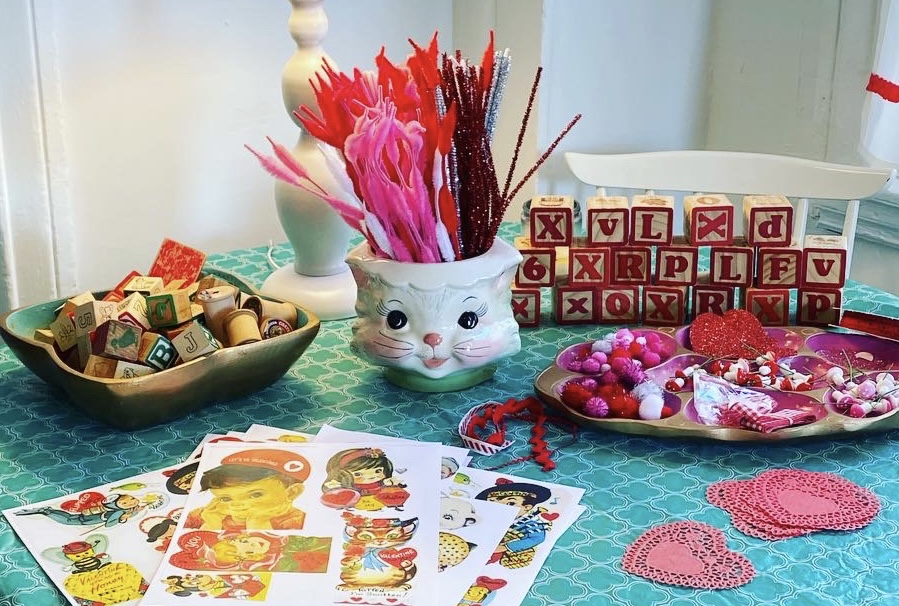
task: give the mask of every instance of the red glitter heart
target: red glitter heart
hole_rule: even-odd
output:
[[[758,319],[747,310],[727,310],[722,316],[709,312],[699,314],[690,326],[690,338],[691,348],[698,353],[717,358],[736,358],[740,357],[752,359],[771,350],[777,358],[787,353],[774,339],[767,334]]]
[[[622,561],[623,570],[660,583],[697,588],[720,589],[737,587],[751,581],[756,571],[746,557],[727,549],[724,533],[710,525],[689,521],[680,521],[652,528],[643,534],[627,548]]]

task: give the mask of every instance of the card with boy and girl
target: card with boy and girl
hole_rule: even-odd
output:
[[[394,604],[451,606],[487,603],[498,606],[519,604],[559,535],[579,516],[582,490],[467,467],[470,457],[466,449],[322,427],[317,436],[254,424],[248,431],[207,436],[185,463],[61,497],[4,511],[6,519],[68,601],[75,606],[123,604],[169,605],[226,604],[229,599],[274,604],[289,603],[301,596],[304,604]]]

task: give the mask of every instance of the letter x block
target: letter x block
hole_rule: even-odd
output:
[[[650,283],[651,273],[651,247],[645,246],[629,246],[625,248],[611,248],[611,266],[610,283],[614,285],[642,285]]]
[[[655,283],[659,285],[678,286],[689,286],[696,283],[698,271],[698,249],[694,247],[680,246],[658,246],[656,250]]]
[[[515,286],[523,288],[546,287],[555,284],[556,268],[556,249],[541,249],[533,248],[531,249],[519,249],[522,259],[517,270],[515,281]]]
[[[656,326],[679,326],[686,323],[686,287],[677,287],[648,285],[643,287],[643,305],[642,324]]]
[[[595,322],[595,290],[589,287],[562,285],[555,285],[553,289],[553,314],[557,324],[589,324]]]
[[[533,247],[539,247],[571,246],[573,231],[574,201],[572,196],[538,196],[532,200],[529,213],[530,229],[530,239]]]
[[[838,289],[844,286],[847,272],[846,261],[847,238],[843,236],[809,235],[805,237],[805,245],[803,251],[803,269],[802,288],[809,289]]]
[[[802,274],[803,253],[802,249],[794,247],[758,247],[757,252],[757,270],[756,285],[760,288],[796,288],[800,286]]]
[[[842,289],[810,289],[800,288],[797,293],[797,324],[804,325],[817,325],[822,326],[839,323],[841,315]]]
[[[597,321],[601,324],[636,324],[639,318],[640,296],[638,287],[606,287],[597,289],[596,305],[597,311]]]
[[[691,313],[694,318],[703,313],[711,312],[719,315],[723,315],[725,311],[735,308],[736,298],[736,288],[728,286],[719,286],[704,284],[696,284],[692,289],[692,298]]]
[[[711,285],[746,287],[752,285],[754,274],[754,249],[750,247],[735,246],[733,247],[714,247],[710,249],[710,276],[709,281]]]
[[[631,207],[631,234],[630,243],[634,245],[671,245],[673,238],[673,224],[674,196],[636,195],[633,199]]]
[[[572,286],[600,286],[608,283],[610,278],[610,249],[601,247],[581,248],[572,247],[569,252],[569,264],[568,283]]]
[[[586,230],[586,246],[605,246],[624,245],[628,243],[630,234],[630,211],[628,199],[624,196],[595,196],[587,199],[586,204],[587,219]]]
[[[743,296],[743,307],[757,318],[763,326],[784,326],[789,324],[790,296],[790,289],[763,289],[750,287],[745,289]]]
[[[750,195],[743,198],[744,231],[749,245],[757,246],[785,247],[790,245],[792,237],[793,211],[792,203],[784,196]]]
[[[703,245],[724,246],[729,246],[733,244],[734,236],[734,206],[726,196],[719,194],[705,195],[684,196],[684,232],[690,243],[695,246]]]
[[[540,325],[541,302],[541,291],[538,289],[512,289],[511,294],[511,302],[513,317],[520,327],[536,327]]]

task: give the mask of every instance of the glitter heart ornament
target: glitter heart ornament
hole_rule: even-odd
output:
[[[737,587],[750,581],[755,575],[754,567],[746,557],[727,548],[724,534],[719,530],[706,524],[690,521],[679,521],[652,528],[641,535],[626,550],[622,560],[622,566],[625,571],[659,583],[705,589],[723,589]]]
[[[719,358],[730,358],[743,357],[753,359],[760,353],[774,350],[776,357],[789,352],[779,347],[774,339],[767,334],[758,319],[746,310],[727,310],[722,316],[709,312],[697,315],[690,327],[690,337],[691,349],[704,355]]]

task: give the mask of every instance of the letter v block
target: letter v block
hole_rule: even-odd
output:
[[[595,290],[589,287],[585,287],[565,285],[555,285],[553,289],[553,314],[558,324],[589,324],[595,322]]]
[[[671,245],[673,238],[673,222],[674,196],[636,195],[633,199],[631,207],[631,236],[630,243],[634,245]]]
[[[674,287],[650,285],[643,287],[642,299],[643,303],[643,324],[653,326],[679,326],[685,324],[686,316],[686,287]]]
[[[809,235],[805,237],[805,245],[803,249],[803,276],[801,287],[805,289],[823,288],[828,289],[838,289],[844,287],[847,270],[846,260],[847,239],[843,236]]]
[[[784,326],[789,324],[790,294],[789,289],[763,289],[751,287],[745,289],[743,295],[743,307],[757,318],[763,326]]]
[[[797,324],[822,326],[831,325],[838,325],[841,317],[841,309],[842,293],[841,289],[808,289],[800,288],[797,293]]]
[[[784,196],[778,195],[774,196],[750,195],[743,198],[744,231],[748,244],[753,246],[785,247],[790,245],[792,237],[793,207],[789,200]]]
[[[541,291],[538,289],[512,289],[511,294],[511,302],[513,317],[520,327],[536,327],[540,325],[541,302]]]
[[[570,246],[572,242],[574,199],[570,196],[538,196],[532,200],[529,213],[530,229],[530,238],[532,246],[539,248],[562,246]]]
[[[726,196],[718,194],[706,195],[685,196],[684,201],[685,220],[684,225],[685,234],[692,245],[731,246],[734,240],[734,206]]]
[[[595,196],[587,199],[586,203],[587,215],[586,243],[587,247],[624,245],[628,243],[630,234],[630,211],[628,199],[624,196]]]
[[[609,283],[610,249],[599,247],[593,248],[571,248],[569,254],[569,264],[568,283],[572,286],[599,286]]]

